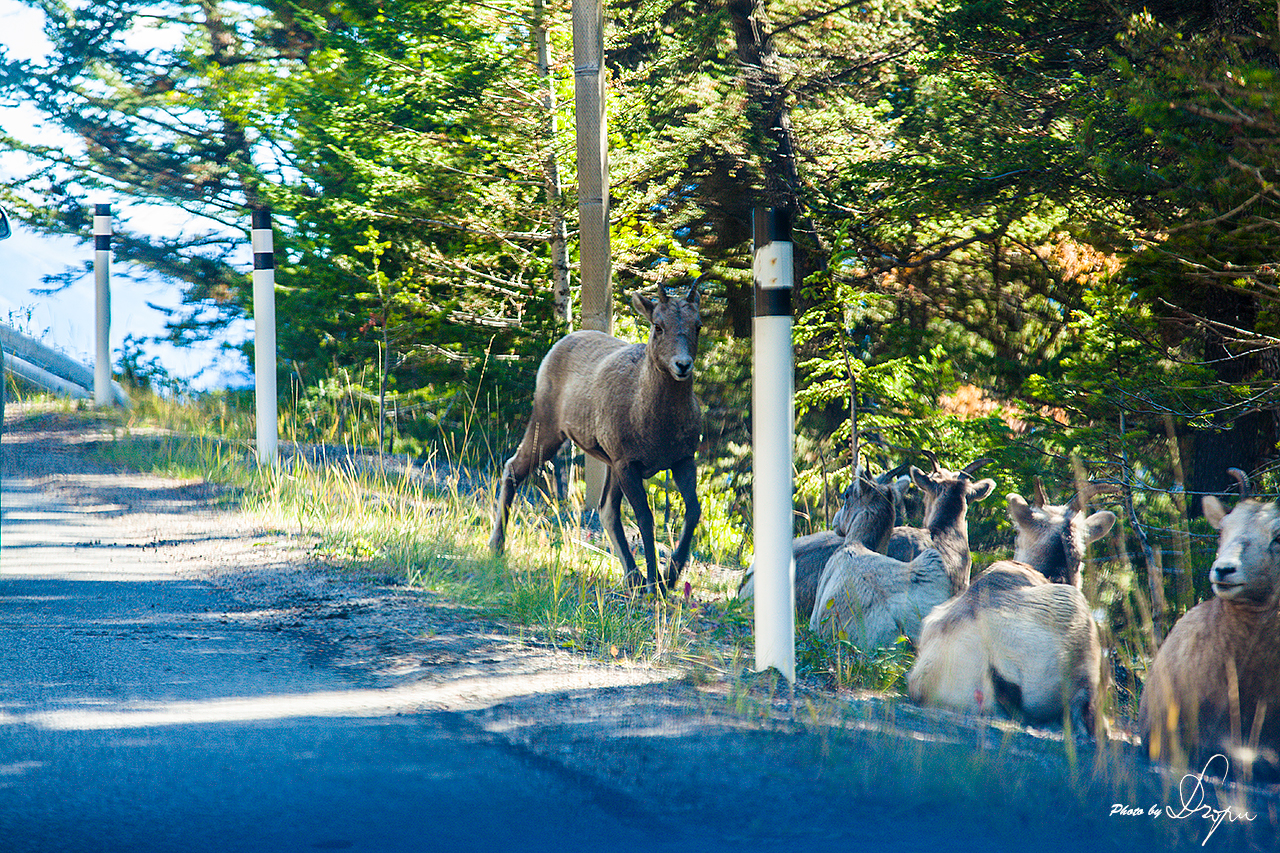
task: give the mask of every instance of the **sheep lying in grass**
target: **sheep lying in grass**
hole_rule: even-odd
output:
[[[559,340],[544,357],[537,374],[532,413],[520,446],[504,466],[489,546],[496,555],[504,552],[506,518],[518,486],[567,440],[609,466],[598,512],[603,526],[624,569],[629,588],[644,583],[647,591],[673,587],[686,564],[701,511],[696,492],[695,454],[700,442],[702,414],[691,385],[700,329],[698,288],[695,282],[685,299],[669,299],[664,288],[656,304],[637,292],[632,297],[632,307],[652,324],[647,344],[634,344],[594,331],[576,331]],[[658,576],[652,514],[644,488],[644,480],[663,470],[669,470],[685,504],[683,529],[664,576]],[[641,577],[623,531],[621,505],[624,495],[632,507],[643,543],[648,575]]]
[[[1029,513],[1027,502],[1015,493],[1008,496],[1009,515],[1019,529],[1014,561],[998,561],[978,577],[963,594],[934,609],[923,622],[917,659],[908,676],[908,695],[918,703],[980,713],[1002,712],[1013,718],[1038,725],[1069,719],[1075,735],[1090,736],[1104,723],[1097,709],[1101,679],[1101,645],[1088,603],[1076,584],[1085,545],[1105,534],[1115,522],[1114,514],[1104,511],[1083,518],[1080,511],[1089,496],[1109,489],[1089,486],[1068,505],[1049,506],[1039,485],[1036,494],[1037,513]],[[1069,582],[1052,583],[1041,567],[1053,570]]]
[[[926,521],[922,527],[898,525],[891,530],[889,540],[883,553],[900,561],[909,562],[935,544],[935,533],[930,529],[927,519],[934,516],[933,507],[940,497],[949,497],[959,474],[963,473],[971,477],[976,476],[979,469],[992,461],[986,458],[977,459],[965,466],[958,472],[950,472],[942,468],[934,452],[925,450],[921,452],[931,460],[933,471],[920,488],[923,496],[923,516]],[[971,562],[968,558],[967,528],[964,538],[965,555],[957,565],[956,577],[964,581],[956,587],[956,593],[966,586]]]
[[[1101,650],[1096,627],[1082,593],[1072,585],[1050,583],[1042,574],[1022,564],[1005,561],[991,566],[961,595],[934,609],[923,622],[917,660],[908,676],[908,695],[918,703],[981,713],[999,712],[1034,725],[1062,721],[1068,708],[1074,732],[1088,736],[1097,724],[1097,702],[1101,671]]]
[[[1047,499],[1042,481],[1037,477],[1035,481],[1034,504],[1030,504],[1017,493],[1007,495],[1008,511],[1017,531],[1014,560],[1033,566],[1053,582],[1081,586],[1084,554],[1088,544],[1104,536],[1112,527],[1117,519],[1113,512],[1104,510],[1085,515],[1085,503],[1095,495],[1116,493],[1119,489],[1113,485],[1089,483],[1066,505],[1052,505]]]
[[[924,523],[934,545],[907,563],[874,552],[857,542],[848,542],[831,556],[824,568],[810,619],[811,630],[826,635],[842,635],[863,651],[890,646],[902,635],[918,642],[921,620],[935,607],[950,598],[967,584],[971,561],[968,545],[966,513],[970,503],[985,498],[996,485],[989,479],[975,482],[970,471],[986,461],[982,460],[954,473],[934,463],[934,471],[927,475],[915,466],[910,471],[914,484],[934,496]]]
[[[895,515],[895,504],[900,491],[906,487],[905,478],[899,479],[903,465],[872,479],[861,469],[842,495],[842,504],[832,521],[834,530],[823,531],[795,538],[793,544],[795,567],[794,589],[797,617],[807,619],[813,610],[820,575],[831,555],[848,541],[857,541],[872,550],[882,550],[885,546]],[[738,593],[740,599],[752,599],[754,590],[754,565],[747,569]]]
[[[1209,573],[1214,597],[1193,607],[1174,625],[1154,659],[1139,703],[1139,729],[1152,761],[1201,766],[1217,752],[1229,756],[1232,766],[1260,781],[1280,781],[1280,507],[1248,498],[1248,483],[1242,471],[1231,469],[1245,498],[1229,513],[1212,495],[1203,498],[1204,515],[1220,533],[1217,554]]]

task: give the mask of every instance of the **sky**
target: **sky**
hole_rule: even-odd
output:
[[[89,274],[55,295],[43,295],[32,292],[46,287],[43,277],[63,272],[68,266],[80,268],[93,259],[93,244],[68,237],[43,236],[11,220],[13,235],[0,243],[0,320],[91,366],[94,349],[94,280]],[[164,334],[165,314],[151,305],[174,309],[181,305],[181,287],[152,276],[137,280],[115,268],[111,288],[111,346],[113,362],[119,358],[125,337],[149,338]],[[153,343],[144,345],[144,361],[156,356],[172,376],[189,380],[193,389],[251,386],[253,374],[238,353],[220,352],[216,343],[188,349]],[[42,15],[15,0],[0,0],[0,39],[11,56],[36,57],[48,49],[41,28]],[[112,204],[112,209],[128,217],[132,229],[148,229],[158,234],[176,234],[185,229],[208,230],[208,224],[198,222],[183,211],[154,206],[126,207],[123,200],[104,196],[90,202]],[[0,127],[16,136],[50,142],[50,129],[40,127],[36,111],[20,106],[0,108]],[[12,177],[23,165],[12,159],[17,155],[0,153],[0,181]],[[233,343],[252,335],[248,325],[231,330]],[[251,267],[251,252],[246,244],[244,259],[246,277]]]

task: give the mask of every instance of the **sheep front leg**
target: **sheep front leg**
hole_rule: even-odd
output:
[[[658,588],[657,558],[654,537],[654,521],[645,490],[639,467],[634,465],[624,465],[615,470],[617,481],[622,493],[630,504],[641,535],[647,568],[646,592],[657,592]],[[635,569],[634,558],[630,568]]]
[[[628,589],[634,589],[642,583],[642,577],[638,571],[634,558],[626,541],[621,514],[621,507],[623,492],[618,478],[611,467],[606,472],[606,480],[603,487],[599,511],[600,520],[615,554],[624,566],[624,583]]]
[[[681,535],[667,567],[664,584],[667,589],[673,588],[687,564],[695,529],[700,520],[701,510],[696,491],[696,463],[693,457],[678,461],[671,469],[673,480],[684,501],[685,511]]]

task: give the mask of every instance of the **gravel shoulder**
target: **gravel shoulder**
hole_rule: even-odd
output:
[[[1179,806],[1176,782],[1147,766],[1124,736],[1074,756],[1059,734],[917,708],[896,697],[801,688],[793,692],[769,674],[722,678],[649,665],[605,663],[529,641],[518,628],[496,624],[429,593],[393,583],[353,579],[314,560],[307,541],[219,505],[217,489],[204,481],[183,481],[95,467],[83,451],[112,434],[85,428],[81,419],[48,412],[38,416],[10,405],[3,435],[3,476],[101,520],[104,549],[142,549],[174,576],[210,585],[230,603],[216,618],[253,630],[306,635],[318,665],[343,673],[361,702],[380,704],[400,714],[448,712],[477,736],[506,746],[538,764],[592,784],[609,800],[665,815],[657,834],[669,831],[702,839],[704,847],[801,845],[821,849],[967,850],[1194,849],[1207,838],[1212,821],[1203,813],[1178,820],[1151,806]],[[1278,793],[1232,789],[1211,791],[1211,805],[1253,811],[1254,821],[1227,821],[1213,831],[1203,849],[1277,850]],[[1145,817],[1113,815],[1115,805],[1141,809]]]

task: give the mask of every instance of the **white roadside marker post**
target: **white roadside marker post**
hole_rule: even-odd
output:
[[[111,204],[96,204],[93,229],[94,237],[95,321],[94,403],[98,408],[113,405],[112,374],[110,352],[110,264],[112,225]]]
[[[753,518],[755,557],[754,622],[757,672],[773,666],[793,684],[795,680],[795,635],[792,450],[793,442],[793,400],[792,309],[793,257],[789,213],[784,209],[757,208],[754,213],[754,249],[755,306],[753,332]]]
[[[276,333],[274,279],[274,253],[270,209],[258,208],[251,211],[253,266],[255,382],[257,457],[260,465],[275,465],[278,460],[278,428],[276,362]]]

